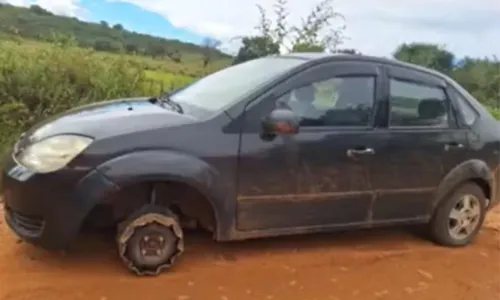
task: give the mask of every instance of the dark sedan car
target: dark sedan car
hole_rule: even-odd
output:
[[[291,54],[261,58],[223,69],[171,94],[160,97],[112,100],[77,108],[51,118],[35,126],[20,137],[3,171],[6,219],[11,228],[23,239],[46,248],[61,249],[70,245],[83,226],[116,226],[119,253],[125,264],[138,274],[156,274],[172,265],[184,248],[183,232],[189,228],[203,228],[213,233],[214,239],[220,241],[401,224],[427,224],[430,236],[438,244],[452,247],[470,245],[480,229],[487,211],[500,201],[500,125],[466,90],[449,78],[431,70],[391,60],[357,55]]]

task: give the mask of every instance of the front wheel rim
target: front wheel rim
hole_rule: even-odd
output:
[[[468,238],[474,233],[478,226],[480,221],[481,215],[481,207],[479,199],[473,195],[469,194],[462,196],[452,208],[448,217],[448,231],[451,237],[457,240],[463,240]]]
[[[149,267],[160,265],[162,262],[167,260],[170,256],[174,254],[177,241],[175,239],[178,238],[172,232],[172,236],[168,235],[153,230],[141,236],[140,240],[137,245],[134,245],[133,249],[127,249],[130,251],[134,251],[138,252],[138,256],[140,256],[141,264],[142,265]],[[170,242],[171,238],[175,240],[173,242]]]
[[[118,237],[118,248],[120,256],[127,266],[127,267],[138,275],[158,275],[163,270],[171,267],[175,261],[184,251],[184,242],[182,229],[178,222],[174,218],[156,213],[149,213],[151,214],[146,214],[136,219],[128,225]],[[170,255],[169,259],[162,264],[158,265],[154,270],[149,269],[144,269],[135,265],[128,257],[127,252],[128,241],[132,236],[137,228],[146,226],[155,222],[170,229],[177,239],[175,245],[176,250]]]

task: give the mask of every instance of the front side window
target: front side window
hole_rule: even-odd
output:
[[[300,126],[369,126],[374,108],[375,92],[375,77],[371,76],[351,76],[349,77],[336,77],[302,86],[292,90],[280,97],[277,101],[277,107],[285,107],[294,111],[301,119]]]
[[[394,79],[390,79],[390,126],[395,127],[415,126],[434,127],[440,128],[444,127],[448,127],[448,100],[444,89],[437,87],[416,83]]]
[[[185,104],[194,106],[200,109],[211,111],[218,111],[237,101],[263,84],[306,62],[304,59],[292,58],[266,57],[253,60],[226,68],[202,78],[190,85],[171,95],[171,99],[182,105]]]

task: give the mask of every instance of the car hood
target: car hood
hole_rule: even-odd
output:
[[[84,135],[99,139],[145,130],[169,126],[177,126],[196,122],[199,120],[192,116],[178,113],[172,110],[168,106],[163,107],[149,101],[149,98],[130,98],[128,99],[115,99],[79,107],[67,111],[47,119],[36,125],[24,134],[25,140],[25,144],[31,144],[47,137],[62,134],[77,134]]]

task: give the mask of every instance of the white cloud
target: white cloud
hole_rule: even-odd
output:
[[[30,1],[28,0],[0,0],[0,3],[5,3],[17,6],[28,6]]]
[[[38,5],[43,8],[55,14],[60,15],[71,17],[76,17],[84,20],[85,11],[80,5],[80,0],[0,0],[0,2],[6,3],[17,6],[23,6]]]
[[[54,14],[70,16],[71,17],[83,17],[84,11],[80,6],[80,0],[35,0],[36,4],[54,13]]]
[[[346,17],[347,33],[350,38],[343,47],[354,48],[371,55],[390,55],[396,46],[404,42],[416,41],[443,44],[459,56],[467,55],[482,56],[500,55],[500,0],[380,0],[376,1],[360,0],[335,0],[335,9]],[[132,3],[144,9],[158,13],[178,27],[186,28],[202,35],[207,35],[227,41],[232,37],[252,33],[259,17],[255,4],[259,3],[267,8],[272,9],[273,0],[189,0],[177,1],[155,0],[107,0]],[[297,25],[319,0],[289,0],[290,14],[290,23]]]
[[[0,3],[6,3],[17,6],[27,6],[29,1],[27,0],[0,0]]]

